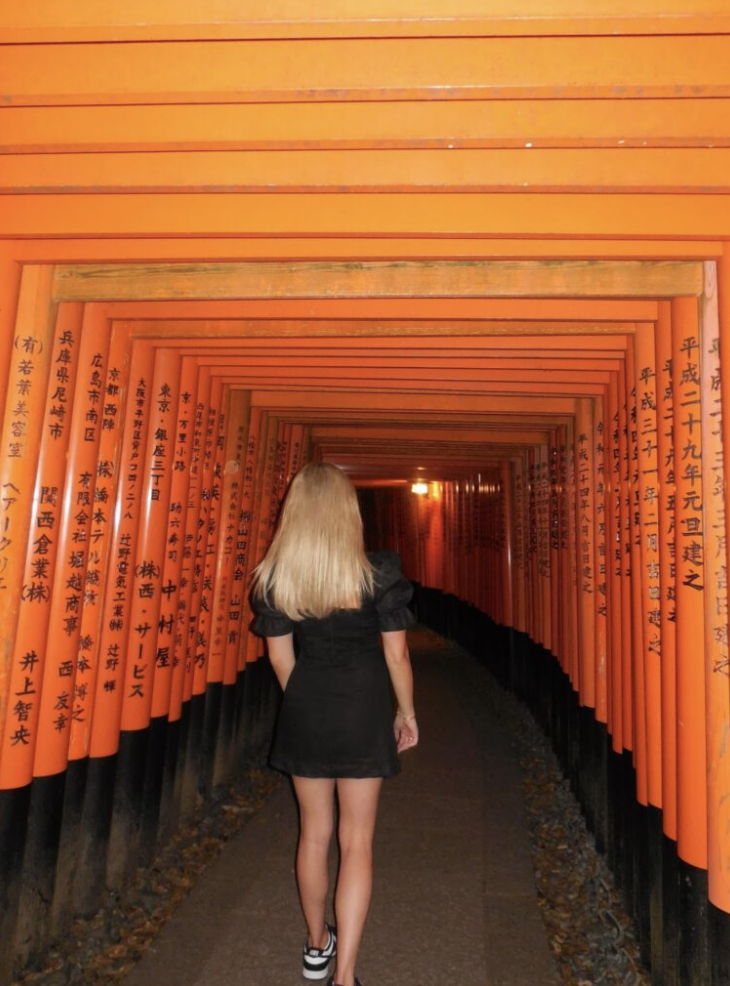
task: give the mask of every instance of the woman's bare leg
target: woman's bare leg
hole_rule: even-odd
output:
[[[339,801],[339,839],[341,858],[335,901],[338,937],[337,946],[337,961],[334,979],[338,986],[353,986],[356,961],[372,892],[372,845],[382,778],[342,779],[336,781]]]
[[[300,834],[297,853],[296,872],[301,905],[308,931],[308,944],[316,949],[326,947],[328,936],[325,924],[326,902],[328,890],[328,852],[333,830],[335,780],[327,778],[312,778],[292,777],[300,811]]]

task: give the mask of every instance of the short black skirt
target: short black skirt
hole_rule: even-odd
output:
[[[273,767],[296,776],[311,777],[390,777],[400,771],[393,728],[393,710],[387,669],[383,656],[379,653],[348,665],[330,665],[300,656],[287,683],[270,758]]]

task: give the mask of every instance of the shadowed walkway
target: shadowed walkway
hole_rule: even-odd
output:
[[[503,730],[486,713],[478,695],[485,672],[462,651],[426,630],[409,632],[416,679],[416,699],[422,738],[418,748],[402,757],[403,773],[384,784],[375,850],[375,892],[357,972],[366,986],[483,986],[554,986],[559,983],[536,898],[517,756]],[[302,983],[300,953],[304,929],[298,906],[293,871],[297,816],[290,788],[285,783],[227,847],[201,879],[134,971],[123,981],[125,986],[286,986]]]

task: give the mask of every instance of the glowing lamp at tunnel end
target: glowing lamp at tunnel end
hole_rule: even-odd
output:
[[[411,487],[411,491],[415,494],[420,496],[424,496],[428,494],[428,483],[418,481],[413,483]]]

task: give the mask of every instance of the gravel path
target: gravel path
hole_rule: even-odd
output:
[[[592,835],[588,831],[578,803],[553,751],[549,740],[526,706],[507,691],[469,655],[455,644],[443,641],[442,646],[451,652],[458,651],[463,656],[470,687],[488,713],[494,716],[508,733],[516,747],[523,774],[523,785],[538,901],[548,933],[549,943],[565,986],[651,986],[651,977],[641,964],[633,920],[626,912],[605,857],[596,851]],[[435,641],[444,640],[434,635]]]

